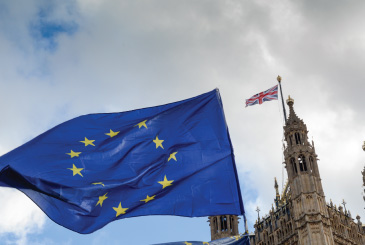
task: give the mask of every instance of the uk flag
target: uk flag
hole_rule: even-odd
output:
[[[257,104],[261,104],[266,101],[277,100],[278,98],[278,85],[275,86],[263,92],[256,94],[250,98],[248,99],[246,99],[246,107],[249,106],[251,106]]]

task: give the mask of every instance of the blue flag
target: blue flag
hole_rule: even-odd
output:
[[[67,228],[80,233],[90,233],[115,220],[131,217],[147,215],[174,215],[192,217],[207,216],[227,214],[242,215],[244,211],[235,165],[233,152],[218,90],[213,91],[182,101],[160,106],[118,113],[91,114],[74,118],[51,129],[12,151],[0,157],[0,186],[16,187],[30,198],[55,222]]]
[[[197,241],[189,241],[173,242],[158,244],[154,244],[157,245],[250,245],[250,239],[248,234],[243,234],[245,235],[240,235],[223,238],[207,242]]]

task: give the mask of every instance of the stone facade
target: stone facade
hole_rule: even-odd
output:
[[[358,215],[356,223],[348,210],[344,210],[342,206],[337,207],[333,205],[331,200],[330,204],[326,203],[321,181],[314,144],[315,142],[309,143],[307,135],[307,128],[303,121],[295,114],[293,106],[294,102],[290,97],[287,101],[290,111],[289,116],[284,127],[284,134],[286,143],[284,151],[285,165],[288,176],[288,181],[281,196],[279,193],[276,178],[275,181],[276,196],[274,200],[275,204],[269,212],[268,216],[261,218],[259,217],[254,226],[255,230],[255,234],[251,236],[251,244],[263,245],[284,244],[311,244],[315,245],[350,244],[354,244],[365,245],[365,229],[360,220]]]
[[[218,216],[212,216],[207,219],[209,219],[208,221],[210,226],[211,234],[211,240],[214,240],[227,237],[240,235],[239,234],[238,225],[239,221],[237,220],[241,219],[238,216],[234,215],[222,215]]]

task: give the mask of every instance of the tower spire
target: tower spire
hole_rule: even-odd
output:
[[[276,208],[279,208],[281,202],[280,197],[279,191],[278,189],[278,185],[276,177],[275,176],[275,180],[274,178],[275,182],[274,187],[276,192],[276,196],[275,201]]]
[[[286,103],[289,107],[289,116],[284,127],[284,134],[287,145],[284,151],[285,162],[291,193],[294,220],[296,220],[296,227],[298,227],[299,237],[303,237],[303,244],[311,244],[311,241],[316,241],[320,244],[334,244],[328,211],[326,207],[326,203],[318,168],[317,157],[313,144],[308,143],[308,132],[306,124],[297,115],[294,110],[294,100],[289,96]],[[317,227],[320,232],[313,232],[313,227]]]
[[[289,107],[289,116],[287,122],[287,124],[291,124],[295,123],[295,122],[304,124],[302,120],[297,116],[294,110],[294,106],[293,108],[294,103],[294,99],[291,98],[289,94],[287,101],[286,99],[287,104]]]

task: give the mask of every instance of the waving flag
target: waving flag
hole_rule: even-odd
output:
[[[256,94],[250,98],[246,100],[246,107],[249,106],[251,106],[257,104],[261,104],[266,101],[277,100],[278,98],[278,85],[275,86],[263,92]]]
[[[155,244],[156,245],[250,245],[250,241],[248,233],[243,235],[232,236],[230,237],[214,240],[209,242],[193,241],[169,242],[171,243]]]
[[[159,215],[166,214],[192,217],[221,215],[225,214],[242,215],[244,212],[235,165],[233,152],[218,90],[182,101],[160,106],[125,112],[104,114],[92,114],[81,116],[60,124],[0,158],[0,186],[14,187],[26,194],[55,222],[67,228],[80,233],[90,233],[117,219],[146,215]]]

